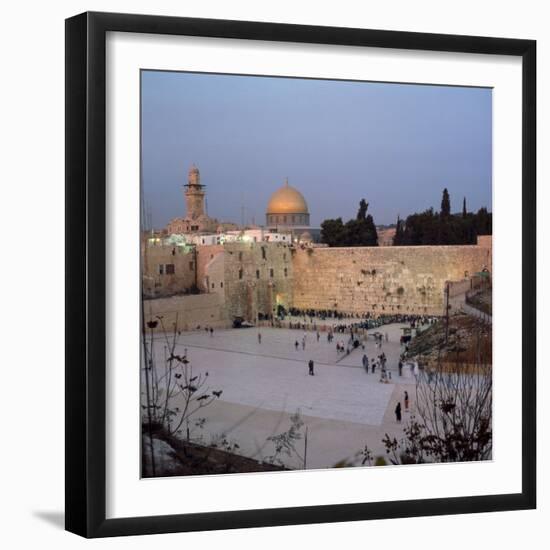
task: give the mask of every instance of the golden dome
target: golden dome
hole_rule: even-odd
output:
[[[308,213],[308,206],[302,194],[298,190],[293,187],[288,185],[288,181],[286,181],[284,186],[274,192],[269,200],[266,213],[269,214],[299,214]]]

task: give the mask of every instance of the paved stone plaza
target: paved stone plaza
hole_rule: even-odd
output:
[[[397,366],[401,349],[399,339],[402,325],[395,324],[368,331],[388,334],[388,343],[384,339],[381,350],[377,349],[373,337],[367,338],[364,352],[360,347],[345,355],[336,351],[336,342],[342,340],[347,343],[350,334],[336,334],[332,343],[328,343],[326,333],[322,333],[318,342],[315,332],[294,329],[252,328],[217,330],[211,335],[205,331],[185,332],[181,334],[176,352],[183,355],[185,348],[195,374],[208,371],[210,388],[224,391],[221,398],[199,412],[207,421],[203,433],[206,441],[225,433],[231,441],[238,443],[242,454],[259,458],[270,454],[272,449],[265,439],[289,429],[289,416],[299,409],[308,429],[307,468],[325,468],[353,455],[367,444],[377,454],[385,454],[381,440],[385,433],[400,436],[409,414],[404,414],[402,425],[395,421],[394,408],[399,399],[403,405],[403,391],[408,390],[412,407],[414,399],[414,378],[408,368],[403,369],[403,376],[399,378]],[[367,374],[362,366],[363,352],[371,359],[384,351],[391,376],[389,383],[380,383],[380,370]],[[312,358],[315,364],[315,376],[309,376],[307,363]],[[302,350],[302,338],[306,334],[306,347]],[[263,337],[258,343],[258,331]],[[163,336],[157,335],[159,343]],[[295,341],[300,343],[295,350]]]

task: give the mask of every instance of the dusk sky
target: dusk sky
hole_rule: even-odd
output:
[[[162,228],[170,219],[185,216],[183,189],[190,166],[195,162],[201,173],[201,182],[206,185],[208,214],[222,221],[241,222],[242,205],[245,209],[245,221],[265,225],[265,211],[270,195],[288,179],[306,198],[311,216],[311,225],[316,228],[326,218],[342,217],[344,221],[356,215],[360,198],[366,198],[376,224],[395,223],[398,214],[402,217],[432,207],[439,211],[443,187],[448,187],[453,211],[460,211],[464,195],[470,211],[485,206],[492,211],[492,93],[489,89],[377,83],[143,71],[142,76],[142,167],[144,196],[155,228]]]

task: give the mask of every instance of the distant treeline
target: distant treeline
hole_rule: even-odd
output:
[[[440,213],[436,212],[431,208],[421,213],[416,213],[407,217],[405,221],[398,218],[396,232],[393,241],[394,246],[403,245],[407,246],[424,245],[451,245],[476,244],[478,235],[492,235],[492,215],[485,207],[481,208],[475,213],[467,211],[465,198],[464,197],[462,212],[458,214],[451,214],[451,204],[448,190],[444,188]]]
[[[433,207],[423,212],[410,215],[405,220],[397,219],[396,232],[392,242],[395,246],[476,244],[478,235],[492,235],[492,215],[485,207],[481,208],[475,213],[467,211],[465,197],[462,206],[462,212],[458,214],[451,214],[451,202],[448,190],[444,188],[441,204],[441,210],[435,213]],[[356,219],[351,219],[344,223],[342,218],[324,220],[321,224],[321,241],[331,247],[374,246],[378,246],[378,234],[372,215],[367,214],[368,204],[365,199],[361,199]]]

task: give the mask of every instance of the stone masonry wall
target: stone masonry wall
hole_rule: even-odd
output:
[[[149,299],[144,301],[144,310],[146,321],[153,320],[158,316],[162,316],[164,325],[167,331],[172,331],[177,318],[178,330],[195,330],[199,325],[202,329],[206,326],[219,327],[230,327],[230,321],[224,316],[225,312],[222,297],[216,293],[209,294],[189,295],[181,295],[164,298]],[[161,330],[162,326],[158,325],[157,330]]]
[[[272,243],[265,242],[261,243],[225,243],[224,248],[224,284],[226,313],[229,319],[241,317],[250,322],[255,322],[260,314],[267,315],[275,312],[277,304],[281,304],[286,307],[292,306],[293,280],[293,266],[291,250],[286,243],[276,242]]]
[[[314,248],[293,251],[293,270],[294,274],[293,305],[299,308],[328,309],[346,312],[385,314],[400,313],[443,315],[445,281],[456,281],[472,275],[490,264],[491,249],[487,242],[483,246],[360,247],[350,248]]]
[[[159,245],[142,248],[142,274],[143,288],[146,296],[168,296],[186,291],[194,286],[196,282],[195,254],[193,249],[184,249],[180,247]]]
[[[197,284],[200,290],[204,292],[210,292],[208,277],[209,279],[209,274],[207,266],[209,266],[214,259],[219,255],[224,253],[224,245],[196,245],[197,269]]]
[[[489,250],[489,254],[487,264],[487,269],[492,273],[493,268],[492,267],[492,235],[481,235],[477,237],[477,244],[478,246]]]

